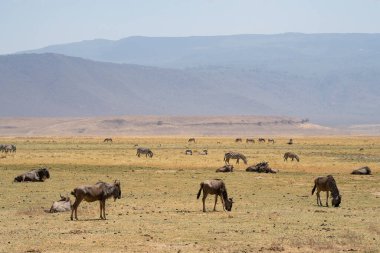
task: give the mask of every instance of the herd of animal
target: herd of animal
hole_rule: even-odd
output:
[[[121,190],[120,181],[116,180],[113,183],[99,182],[94,185],[84,185],[76,187],[71,193],[76,199],[72,205],[69,195],[64,196],[60,195],[60,200],[55,201],[48,212],[56,212],[71,211],[71,220],[75,219],[78,220],[77,211],[79,204],[84,200],[88,202],[100,201],[100,219],[106,219],[105,207],[105,203],[107,199],[112,197],[116,200],[121,198]],[[200,188],[197,195],[198,200],[203,190],[203,195],[202,199],[203,205],[203,212],[206,212],[205,201],[208,195],[215,195],[214,211],[215,211],[218,198],[220,196],[224,211],[232,211],[233,199],[228,197],[226,185],[224,181],[220,179],[213,179],[211,180],[206,180],[200,183]],[[312,190],[312,196],[316,190],[317,205],[323,206],[320,196],[321,191],[326,191],[326,206],[328,206],[329,193],[331,192],[332,200],[332,206],[339,207],[342,198],[340,194],[335,180],[331,174],[325,177],[319,177],[314,180],[314,186]],[[32,170],[15,177],[13,182],[43,182],[50,177],[50,173],[47,167],[44,167]],[[245,155],[237,152],[227,152],[224,156],[225,165],[215,171],[218,172],[233,172],[233,166],[228,162],[232,159],[235,159],[237,165],[241,159],[245,164],[249,163]],[[262,162],[246,169],[247,172],[270,173],[276,173],[279,171],[270,168],[267,162]],[[138,147],[136,155],[139,157],[142,155],[152,158],[154,153],[148,148]],[[12,144],[0,144],[0,150],[3,152],[16,152],[16,146]],[[351,174],[369,175],[372,173],[369,167],[364,167],[353,171]],[[298,162],[300,161],[299,156],[291,152],[286,152],[283,157],[285,162],[290,158],[293,162],[294,158]],[[186,150],[184,154],[189,155],[193,154],[192,150]],[[246,143],[254,143],[254,139],[246,139]],[[106,138],[103,142],[112,142],[112,138]],[[242,142],[242,138],[236,138],[234,142]],[[195,143],[195,138],[191,138],[187,141]],[[208,152],[206,149],[201,152],[207,156]],[[265,142],[265,139],[259,137],[259,142]],[[274,139],[268,139],[268,142],[275,143]],[[291,138],[287,144],[294,143]]]

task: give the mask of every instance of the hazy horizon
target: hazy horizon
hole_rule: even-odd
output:
[[[374,0],[365,0],[309,1],[294,0],[282,1],[271,0],[267,1],[256,1],[241,0],[232,2],[227,0],[196,0],[191,2],[170,0],[156,1],[114,1],[84,0],[80,1],[74,0],[63,1],[53,0],[48,1],[44,0],[29,1],[17,0],[6,0],[0,2],[0,8],[2,12],[0,19],[0,28],[2,32],[2,42],[0,46],[0,54],[10,54],[15,52],[39,48],[51,45],[98,39],[116,40],[127,37],[136,36],[159,37],[179,37],[248,34],[316,33],[380,33],[380,1]]]

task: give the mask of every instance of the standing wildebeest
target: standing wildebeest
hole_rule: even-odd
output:
[[[265,139],[263,138],[259,138],[258,141],[259,143],[264,142],[265,142]]]
[[[365,166],[365,167],[360,168],[353,171],[352,172],[351,174],[360,175],[371,175],[371,169],[369,167]]]
[[[14,178],[14,182],[22,182],[26,181],[37,182],[44,182],[46,178],[50,178],[50,174],[47,168],[40,168],[38,169],[32,170],[16,177]]]
[[[195,141],[196,143],[195,138],[189,138],[188,141],[188,143],[192,142],[195,143]]]
[[[227,152],[226,154],[225,152],[224,160],[226,164],[229,164],[229,160],[231,159],[235,159],[237,160],[236,163],[239,164],[239,159],[242,159],[243,160],[245,164],[247,164],[247,160],[245,156],[243,154],[235,152]]]
[[[189,149],[185,151],[185,155],[192,155],[193,154],[192,150],[189,150]]]
[[[246,141],[246,143],[255,143],[255,140],[251,138],[247,138]]]
[[[314,180],[314,184],[315,184],[312,190],[312,196],[317,188],[317,194],[316,192],[317,198],[317,203],[319,206],[323,206],[321,201],[320,194],[321,191],[326,191],[326,205],[328,208],[328,203],[329,191],[331,192],[332,198],[332,205],[333,207],[337,207],[340,205],[341,201],[341,196],[338,189],[335,181],[332,175],[328,175],[327,177],[319,177]]]
[[[292,145],[293,143],[293,139],[288,139],[290,140],[286,143],[289,145]]]
[[[149,156],[151,159],[153,156],[153,152],[148,148],[139,147],[138,149],[137,147],[137,152],[136,154],[139,158],[140,156],[140,154],[145,154],[147,158]]]
[[[210,180],[206,180],[200,184],[200,188],[198,194],[197,193],[197,198],[198,200],[200,196],[203,189],[203,199],[202,197],[203,205],[203,212],[206,212],[205,205],[205,201],[207,197],[208,194],[215,195],[215,200],[214,209],[212,210],[216,211],[216,206],[218,197],[220,195],[223,206],[223,210],[231,211],[233,202],[233,198],[228,198],[227,190],[224,182],[220,179],[214,179]]]
[[[233,165],[225,165],[222,167],[217,169],[216,172],[233,172]]]
[[[103,142],[113,142],[112,138],[105,138]]]
[[[275,142],[275,140],[273,139],[268,139],[268,143],[272,142],[273,145]]]
[[[235,140],[236,144],[238,142],[242,142],[242,139],[240,138],[236,138]]]
[[[116,180],[111,184],[103,182],[99,182],[94,185],[90,185],[80,186],[74,189],[71,193],[76,198],[71,210],[71,220],[73,220],[73,215],[75,210],[75,219],[78,220],[77,215],[77,209],[82,200],[89,202],[100,201],[100,219],[106,219],[105,207],[105,203],[106,199],[113,197],[115,201],[121,198],[121,194],[120,181]]]
[[[55,201],[52,205],[49,212],[51,213],[60,212],[70,211],[71,209],[71,201],[69,196],[64,196],[60,195],[60,199],[61,198],[59,201]]]
[[[298,155],[294,154],[296,153],[290,152],[286,152],[283,157],[284,157],[284,161],[287,161],[289,157],[290,158],[293,159],[290,161],[294,161],[292,160],[296,159],[298,163],[300,159],[299,159]]]

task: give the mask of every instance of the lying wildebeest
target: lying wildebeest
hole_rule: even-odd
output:
[[[113,142],[112,138],[105,138],[103,142]]]
[[[249,167],[245,170],[248,172],[266,173],[276,173],[279,172],[275,170],[271,168],[270,169],[268,162],[262,162],[250,167]]]
[[[14,178],[14,182],[22,182],[26,181],[37,182],[44,182],[46,178],[50,178],[50,174],[47,168],[40,168],[38,169],[32,170],[16,177]]]
[[[316,192],[317,198],[317,203],[319,206],[323,206],[321,201],[320,194],[321,191],[326,191],[326,205],[328,208],[328,203],[329,191],[331,192],[332,196],[332,205],[333,207],[337,207],[340,205],[341,201],[341,196],[337,187],[335,180],[332,175],[328,175],[327,177],[319,177],[314,180],[314,186],[312,190],[312,196],[317,188],[317,194]]]
[[[268,139],[268,143],[272,142],[273,145],[275,142],[275,140],[273,139]]]
[[[195,141],[196,143],[195,138],[189,138],[188,140],[189,144],[191,142],[195,143]]]
[[[246,141],[246,143],[255,143],[255,140],[251,138],[247,138]]]
[[[49,212],[51,213],[60,212],[70,211],[71,209],[71,201],[69,196],[64,196],[60,195],[60,199],[61,198],[59,201],[55,201],[52,205]]]
[[[145,154],[147,158],[149,156],[151,159],[153,156],[153,152],[148,148],[139,147],[138,149],[137,147],[137,152],[136,154],[139,158],[141,154]]]
[[[260,138],[259,137],[258,142],[262,143],[260,142],[265,142],[265,139],[264,138]]]
[[[231,159],[235,159],[237,160],[236,163],[239,164],[239,159],[242,159],[243,160],[245,164],[247,164],[247,160],[245,156],[243,154],[235,152],[226,152],[224,158],[225,164],[229,164],[229,160]]]
[[[372,173],[370,168],[367,166],[360,168],[353,171],[352,172],[351,174],[360,175],[371,175],[371,173]]]
[[[75,189],[70,193],[76,197],[74,204],[72,205],[71,216],[71,220],[73,220],[73,215],[75,210],[75,219],[78,220],[77,215],[77,209],[82,200],[89,202],[100,201],[100,219],[106,219],[105,207],[105,203],[106,199],[113,197],[115,201],[121,198],[121,194],[120,181],[116,180],[111,184],[103,182],[99,182],[94,185],[88,185],[80,186]]]
[[[203,151],[198,154],[202,155],[208,155],[208,151],[209,150],[205,149]]]
[[[286,143],[289,145],[292,145],[293,143],[293,139],[288,139],[290,140]]]
[[[198,200],[200,196],[203,189],[203,199],[202,197],[203,205],[203,212],[206,212],[205,205],[205,201],[207,197],[208,194],[215,195],[215,200],[214,209],[212,210],[216,211],[216,207],[218,196],[220,196],[223,205],[223,209],[229,211],[231,211],[233,202],[233,198],[228,198],[227,190],[224,182],[220,179],[214,179],[210,180],[206,180],[200,184],[200,188],[198,194],[197,193],[197,198]]]
[[[290,152],[286,152],[283,157],[284,157],[284,161],[287,161],[289,157],[290,158],[293,159],[290,161],[294,161],[292,160],[296,159],[298,163],[300,159],[299,159],[298,155],[294,154],[296,153]]]
[[[192,155],[193,154],[192,150],[189,150],[189,149],[185,151],[185,155]]]
[[[236,144],[238,142],[242,142],[242,139],[240,138],[236,138],[235,140]]]
[[[216,172],[233,172],[233,165],[225,165],[222,167],[217,169]]]

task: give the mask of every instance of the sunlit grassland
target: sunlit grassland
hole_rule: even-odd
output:
[[[2,252],[25,252],[29,250],[45,252],[112,252],[154,252],[158,251],[177,252],[220,251],[229,252],[282,251],[290,252],[341,251],[377,252],[380,247],[380,219],[378,214],[380,210],[380,182],[378,174],[380,159],[380,137],[314,137],[296,138],[293,146],[286,145],[288,138],[276,138],[276,144],[256,144],[235,143],[233,138],[196,138],[197,142],[189,144],[186,137],[114,137],[114,143],[103,143],[102,137],[40,137],[0,138],[0,143],[13,143],[17,145],[17,154],[0,154],[0,167],[2,174],[0,181],[0,235]],[[99,203],[82,203],[78,210],[79,221],[69,221],[69,213],[51,214],[44,212],[58,196],[69,192],[75,187],[82,184],[91,184],[101,180],[109,182],[119,178],[122,185],[122,199],[116,201],[108,200],[106,206],[108,221],[99,221]],[[211,178],[221,178],[225,180],[229,194],[235,201],[231,214],[223,212],[219,202],[217,212],[211,212],[214,198],[208,197],[207,208],[209,212],[203,214],[201,200],[196,200],[200,182]],[[310,196],[315,176],[332,174],[335,178],[342,195],[342,206],[338,208],[317,207],[315,196]],[[214,170],[224,164],[223,155],[228,150],[241,152],[247,156],[249,166],[267,160],[271,167],[279,170],[279,174],[258,174],[245,172],[246,164],[235,165],[235,173],[216,174]],[[11,183],[15,176],[28,170],[43,165],[50,167],[51,178],[43,183]],[[374,176],[353,176],[348,173],[361,166],[368,166],[374,171]],[[152,148],[154,158],[136,157],[136,145]],[[300,156],[301,162],[284,162],[282,156],[287,151],[293,151]],[[184,155],[185,148],[197,151],[191,156]],[[209,150],[209,156],[198,155],[204,148]],[[321,199],[325,203],[325,193]]]

